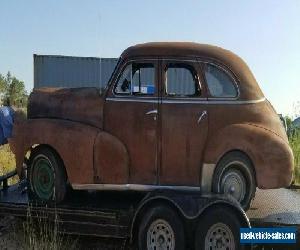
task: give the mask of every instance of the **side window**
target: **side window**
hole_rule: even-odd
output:
[[[206,64],[204,68],[204,73],[208,87],[211,96],[216,97],[237,97],[237,90],[233,81],[232,77],[229,76],[226,72],[219,68],[211,64]]]
[[[116,94],[129,95],[153,95],[155,92],[155,68],[153,64],[149,63],[132,63],[127,65],[120,77],[116,85],[114,90]]]
[[[165,90],[167,95],[174,96],[196,96],[200,95],[200,86],[199,84],[196,70],[191,66],[187,64],[186,64],[171,63],[167,65],[166,69]]]

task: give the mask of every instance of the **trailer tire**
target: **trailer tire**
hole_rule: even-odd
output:
[[[222,207],[212,207],[206,212],[202,215],[198,223],[195,233],[195,250],[206,250],[223,249],[234,250],[239,249],[243,250],[248,249],[249,245],[239,245],[239,237],[240,229],[243,225],[238,217],[233,210]]]
[[[158,207],[153,207],[146,212],[141,220],[138,233],[138,250],[149,250],[160,249],[159,246],[163,246],[162,250],[163,249],[174,250],[178,250],[185,249],[185,235],[182,222],[177,213],[172,209],[166,206],[156,206]]]
[[[65,169],[63,163],[61,159],[55,151],[48,147],[44,146],[39,146],[41,147],[34,148],[31,154],[27,173],[28,185],[28,194],[30,203],[47,204],[57,204],[63,201],[65,197],[67,188],[67,179]]]

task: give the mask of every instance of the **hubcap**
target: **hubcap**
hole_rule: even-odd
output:
[[[245,178],[242,173],[242,172],[236,169],[229,169],[229,170],[225,172],[222,178],[220,187],[221,189],[221,193],[229,194],[234,197],[234,198],[240,202],[244,200],[246,193],[246,182]]]
[[[52,196],[54,184],[54,173],[50,160],[43,156],[39,156],[34,160],[33,165],[33,169],[31,184],[39,198],[43,199],[44,200],[48,200]]]
[[[175,248],[175,237],[174,232],[169,223],[166,221],[162,219],[158,219],[153,222],[150,226],[147,232],[147,250],[174,250]]]
[[[235,245],[233,233],[227,225],[222,223],[216,223],[210,227],[206,235],[205,240],[205,250],[235,250]]]

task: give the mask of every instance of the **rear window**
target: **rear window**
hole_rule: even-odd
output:
[[[237,97],[238,94],[235,82],[234,81],[230,75],[225,71],[218,67],[214,65],[206,63],[204,67],[204,73],[206,80],[207,85],[211,96],[214,97],[227,98],[231,97],[232,98]]]

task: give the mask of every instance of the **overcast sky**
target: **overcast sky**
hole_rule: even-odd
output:
[[[33,54],[55,54],[79,56],[112,57],[118,57],[125,48],[133,44],[151,41],[190,41],[217,45],[231,50],[243,58],[251,68],[264,93],[279,113],[294,115],[295,105],[300,99],[300,1],[268,1],[264,0],[246,1],[199,1],[167,1],[150,0],[146,1],[104,1],[97,0],[91,1],[66,1],[0,0],[0,73],[4,74],[9,70],[20,79],[24,81],[29,92],[33,86]]]

